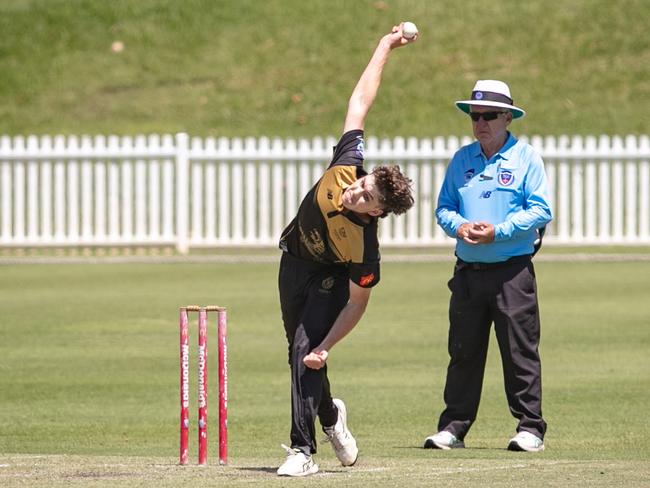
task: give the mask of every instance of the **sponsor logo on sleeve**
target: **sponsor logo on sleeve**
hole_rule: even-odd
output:
[[[474,177],[475,171],[473,168],[468,170],[464,173],[464,177],[465,183],[467,183]]]
[[[355,150],[358,157],[363,159],[364,157],[364,141],[362,137],[357,135],[358,143]]]
[[[369,274],[361,277],[359,282],[360,286],[364,287],[369,285],[374,281],[375,277],[373,273]]]

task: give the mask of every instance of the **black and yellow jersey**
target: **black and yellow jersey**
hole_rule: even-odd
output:
[[[362,220],[358,215],[344,208],[342,201],[342,195],[345,189],[358,179],[367,174],[363,167],[364,153],[363,130],[353,130],[344,133],[335,148],[332,161],[323,175],[302,201],[296,216],[283,232],[280,241],[280,249],[300,259],[328,265],[346,265],[350,273],[350,279],[362,287],[372,287],[379,282],[379,250],[377,234],[377,217],[372,217],[367,221]]]

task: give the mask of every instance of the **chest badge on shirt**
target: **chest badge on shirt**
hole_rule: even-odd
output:
[[[501,169],[498,174],[498,181],[500,185],[505,186],[511,186],[515,179],[513,173],[509,170]]]
[[[473,168],[468,170],[464,173],[464,177],[465,183],[467,183],[474,177],[475,171]]]

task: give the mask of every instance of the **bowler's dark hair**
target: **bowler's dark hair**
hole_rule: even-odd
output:
[[[375,183],[380,194],[380,199],[384,211],[381,217],[385,217],[391,213],[398,215],[404,213],[414,205],[414,199],[412,193],[412,180],[404,175],[397,164],[389,166],[377,166],[370,172],[375,178]]]

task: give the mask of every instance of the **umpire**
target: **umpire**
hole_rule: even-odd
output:
[[[456,101],[457,107],[471,117],[473,133],[477,141],[461,148],[454,156],[449,164],[439,197],[436,213],[438,223],[450,237],[456,238],[456,263],[453,276],[449,284],[450,291],[448,352],[450,356],[444,393],[445,409],[440,416],[437,433],[426,438],[424,447],[446,449],[464,447],[464,439],[475,419],[479,405],[491,327],[493,322],[501,356],[506,394],[511,413],[518,420],[517,433],[508,444],[508,450],[537,452],[543,450],[546,427],[541,408],[541,366],[539,353],[540,325],[535,273],[531,258],[541,244],[544,227],[552,218],[548,197],[546,176],[541,156],[529,145],[516,139],[507,129],[512,120],[524,117],[525,111],[513,105],[508,84],[494,80],[480,80],[475,84],[470,100]]]

